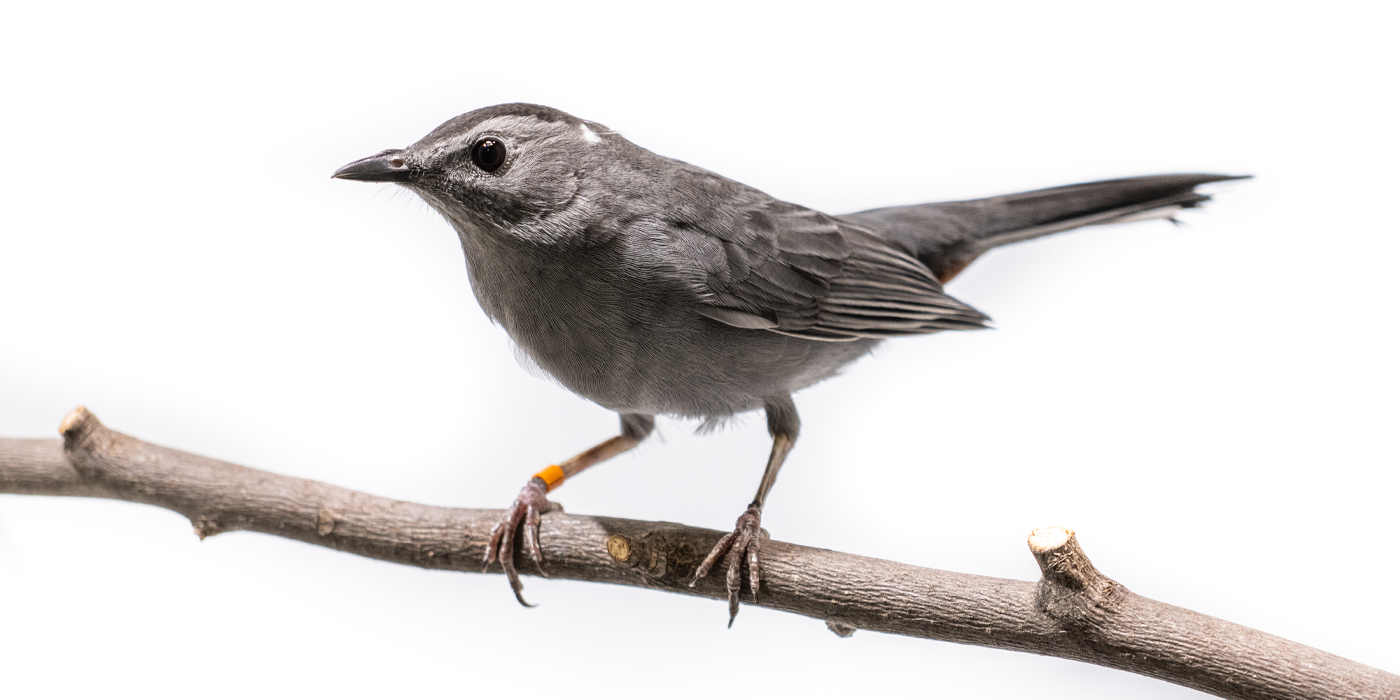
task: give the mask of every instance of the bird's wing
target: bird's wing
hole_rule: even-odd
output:
[[[988,317],[946,294],[930,270],[916,259],[856,225],[792,204],[757,195],[736,206],[732,197],[721,210],[705,210],[703,216],[673,217],[668,223],[671,238],[684,248],[684,257],[695,267],[691,272],[698,311],[707,317],[733,326],[765,330],[808,339],[838,341],[929,333],[941,330],[984,328]]]

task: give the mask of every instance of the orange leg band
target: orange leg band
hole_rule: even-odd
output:
[[[563,483],[565,475],[562,469],[556,465],[550,465],[533,476],[542,480],[546,483],[547,490],[551,491],[559,485]]]

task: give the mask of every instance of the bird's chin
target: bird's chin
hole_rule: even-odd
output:
[[[416,181],[397,183],[417,195],[460,233],[467,231],[477,232],[484,231],[483,224],[484,218],[452,197],[451,193],[434,186],[433,183]]]

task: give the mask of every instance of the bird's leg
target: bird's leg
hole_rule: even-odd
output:
[[[543,557],[539,542],[539,529],[541,516],[546,513],[564,510],[559,504],[547,500],[546,493],[560,486],[565,480],[592,466],[632,449],[648,436],[655,424],[651,416],[635,414],[621,414],[621,434],[595,446],[557,465],[550,465],[531,478],[491,532],[485,553],[483,564],[488,565],[499,559],[517,599],[525,607],[533,607],[523,599],[521,592],[523,587],[514,564],[514,536],[517,529],[524,523],[525,547],[541,576],[545,576],[542,566]]]
[[[755,498],[737,521],[734,531],[721,539],[697,568],[691,586],[706,576],[721,557],[728,555],[728,568],[726,578],[731,628],[738,611],[743,565],[747,562],[751,593],[756,603],[762,579],[760,561],[761,511],[767,496],[774,484],[787,455],[795,443],[800,423],[790,395],[770,400],[765,406],[770,434],[773,438],[773,447]]]

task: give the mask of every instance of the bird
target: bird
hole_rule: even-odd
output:
[[[499,560],[518,601],[529,608],[514,560],[516,531],[522,531],[523,547],[543,576],[540,517],[561,508],[546,497],[566,480],[645,441],[659,415],[697,418],[709,427],[737,414],[763,409],[773,443],[753,501],[695,569],[692,586],[724,560],[731,627],[745,580],[756,602],[762,582],[762,509],[801,428],[792,393],[832,376],[888,338],[988,328],[990,317],[946,293],[944,285],[992,248],[1088,226],[1173,217],[1210,199],[1197,186],[1249,176],[1173,174],[1090,182],[975,200],[895,206],[835,216],[788,202],[691,164],[652,153],[605,126],[540,104],[512,103],[481,108],[452,118],[406,148],[388,149],[336,169],[334,179],[394,183],[419,196],[452,226],[460,240],[473,293],[484,311],[535,364],[572,392],[619,414],[620,433],[569,459],[549,465],[530,478],[490,534],[482,564]]]

